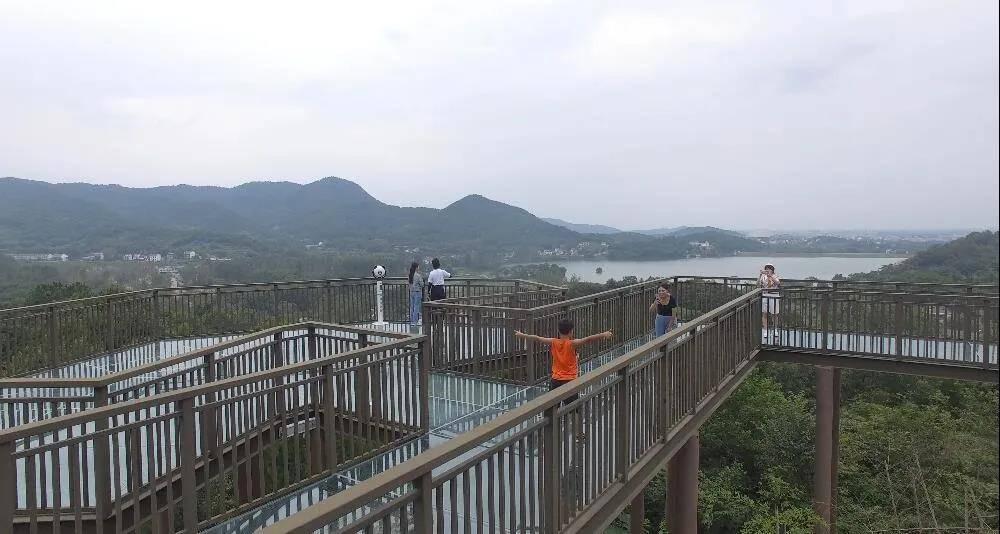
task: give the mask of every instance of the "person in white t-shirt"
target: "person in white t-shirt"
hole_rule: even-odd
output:
[[[429,300],[433,301],[440,300],[445,298],[445,279],[450,278],[451,274],[447,271],[441,268],[441,264],[439,258],[434,258],[432,261],[433,270],[427,275],[427,283],[430,289],[430,293]]]
[[[780,287],[780,279],[775,273],[775,267],[771,264],[766,264],[760,274],[758,280],[758,286],[763,289],[762,300],[762,325],[765,331],[768,329],[768,322],[769,318],[773,318],[775,324],[780,310],[779,305],[779,296],[778,291]]]

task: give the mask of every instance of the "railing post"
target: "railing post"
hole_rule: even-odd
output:
[[[13,522],[15,511],[17,504],[17,493],[16,488],[17,484],[16,467],[16,463],[13,456],[15,450],[14,443],[9,441],[0,442],[0,464],[3,468],[0,471],[7,474],[4,480],[0,480],[0,531],[7,532],[13,532],[14,528]]]
[[[974,340],[973,321],[972,317],[974,308],[970,303],[972,288],[967,286],[966,291],[966,296],[962,298],[962,303],[961,307],[964,319],[964,338],[965,342],[963,345],[963,361],[967,362],[974,360],[974,352],[973,354]]]
[[[108,429],[108,417],[100,417],[95,421],[94,454],[94,480],[97,520],[102,521],[110,515],[111,502],[110,479],[110,456],[109,437],[104,431]],[[108,405],[108,389],[106,385],[99,385],[94,387],[94,408],[99,408]]]
[[[419,384],[420,418],[420,423],[421,429],[425,432],[430,431],[430,409],[429,405],[430,391],[430,378],[431,356],[429,340],[426,337],[418,343],[420,354]]]
[[[116,336],[115,327],[115,321],[113,307],[113,303],[111,297],[106,297],[105,302],[107,317],[106,315],[105,336],[106,350],[110,352],[116,348],[115,340]]]
[[[826,350],[830,348],[829,344],[830,328],[830,293],[824,291],[822,294],[823,297],[821,301],[821,331],[822,341],[820,347],[821,349]]]
[[[427,471],[416,479],[414,484],[417,491],[416,498],[413,503],[413,517],[415,530],[416,534],[429,534],[433,532],[433,488],[431,471]]]
[[[537,363],[536,358],[536,342],[530,340],[525,342],[526,352],[526,369],[527,385],[533,385],[540,379],[536,374]],[[536,334],[535,329],[535,324],[532,313],[529,309],[523,312],[526,316],[523,320],[522,327],[527,334]]]
[[[627,366],[618,371],[618,383],[616,387],[616,401],[615,406],[616,434],[615,452],[617,477],[623,484],[628,481],[630,449],[630,436],[632,432],[631,424],[627,383]]]
[[[279,294],[278,284],[274,283],[272,286],[272,300],[273,316],[276,324],[280,324],[281,322],[279,311],[280,311],[279,304]]]
[[[670,357],[669,344],[665,344],[659,351],[659,357],[662,361],[660,372],[660,387],[656,390],[661,391],[660,400],[660,404],[659,430],[661,433],[660,439],[665,443],[669,432],[669,426],[671,419],[670,409],[674,392],[672,387],[670,369]]]
[[[325,311],[323,320],[330,323],[335,323],[333,312],[334,306],[333,307],[332,282],[326,279],[325,284]]]
[[[559,422],[557,413],[558,404],[547,409],[544,416],[548,423],[543,428],[543,440],[541,464],[542,472],[543,508],[543,533],[554,534],[560,530],[561,491],[562,487],[561,476],[561,455]]]
[[[194,399],[189,397],[179,401],[181,416],[180,437],[181,480],[182,490],[181,495],[184,533],[197,533],[198,518],[197,513],[197,504],[198,500],[195,464],[196,460],[195,441],[195,424]]]
[[[893,351],[895,355],[902,356],[903,334],[905,324],[904,323],[904,314],[903,295],[897,293],[894,305],[894,323],[895,334],[894,339],[895,346]]]
[[[272,350],[273,356],[273,364],[275,368],[283,367],[285,363],[283,341],[283,332],[279,330],[274,334]],[[280,388],[271,395],[273,402],[273,413],[282,415],[282,421],[284,421],[284,415],[287,411],[286,398],[286,391]],[[282,376],[276,380],[276,386],[280,386],[285,385],[286,377]]]
[[[161,323],[162,320],[159,303],[159,291],[154,289],[152,292],[151,303],[151,314],[152,328],[151,337],[153,341],[160,341],[163,337],[163,326]]]
[[[355,371],[355,385],[357,398],[355,404],[358,410],[357,416],[362,424],[368,424],[371,418],[370,385],[371,375],[369,371],[369,367],[363,367]],[[368,344],[368,338],[367,334],[359,334],[359,341],[360,349],[366,348]]]
[[[59,341],[57,335],[55,312],[55,306],[47,306],[47,333],[49,353],[48,358],[50,367],[55,367],[60,358],[58,357],[59,349]]]
[[[472,311],[472,356],[475,360],[475,372],[478,376],[482,376],[483,372],[483,365],[482,328],[482,312],[478,309],[473,309]]]
[[[990,368],[990,349],[992,344],[995,340],[992,337],[994,323],[997,319],[997,315],[994,308],[992,307],[989,299],[983,299],[984,306],[983,313],[983,338],[982,342],[983,350],[983,359],[982,364],[983,368]],[[998,346],[998,353],[1000,353],[1000,346]]]
[[[334,378],[334,370],[332,365],[328,364],[321,367],[322,379],[322,412],[320,415],[320,423],[322,431],[322,436],[325,455],[325,465],[327,469],[335,469],[338,463],[337,454],[336,430],[334,410],[334,393],[335,389]]]
[[[210,458],[219,458],[218,451],[217,420],[217,407],[214,405],[217,400],[217,391],[212,391],[206,395],[206,403],[210,405],[203,410],[202,431],[201,437],[202,441],[202,449],[206,456]],[[205,371],[204,383],[213,383],[216,379],[215,359],[216,357],[216,352],[210,352],[204,356],[203,362]]]
[[[614,334],[619,340],[624,341],[629,338],[624,331],[625,317],[625,302],[626,292],[623,291],[618,293],[614,309]]]

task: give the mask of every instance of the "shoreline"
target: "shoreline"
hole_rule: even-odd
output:
[[[733,257],[833,257],[856,258],[910,258],[914,254],[896,253],[870,253],[860,252],[856,253],[850,252],[777,252],[770,253],[756,252],[736,252]]]

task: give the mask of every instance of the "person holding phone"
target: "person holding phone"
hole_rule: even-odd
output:
[[[762,325],[764,330],[767,331],[769,318],[773,319],[772,324],[777,322],[777,317],[779,313],[779,297],[780,279],[775,272],[775,268],[773,264],[766,264],[760,272],[758,280],[758,287],[763,288],[762,301]]]
[[[655,312],[655,333],[656,337],[664,335],[675,327],[677,323],[673,313],[677,305],[677,301],[670,291],[670,287],[667,283],[663,283],[658,287],[656,296],[649,308],[650,313]]]

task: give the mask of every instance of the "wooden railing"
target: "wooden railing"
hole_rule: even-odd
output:
[[[836,289],[800,287],[782,289],[775,300],[779,312],[769,323],[764,342],[769,347],[832,353],[891,357],[897,359],[977,364],[986,368],[996,368],[997,361],[998,295],[976,294],[915,293],[866,289]]]
[[[648,335],[651,329],[648,307],[661,281],[655,280],[569,300],[558,300],[529,308],[450,301],[428,302],[424,308],[424,328],[429,340],[434,370],[453,372],[529,385],[548,377],[551,364],[549,350],[540,344],[516,340],[512,332],[518,330],[544,336],[557,336],[557,322],[564,317],[575,322],[575,335],[580,337],[610,329],[615,331],[616,339],[588,345],[580,351],[580,361],[584,363],[595,356]]]
[[[973,378],[997,381],[997,286],[919,286],[920,292],[899,292],[895,285],[836,286],[810,281],[788,284],[779,292],[780,312],[762,333],[762,293],[751,280],[675,279],[674,290],[687,314],[697,314],[701,307],[738,293],[738,297],[580,378],[477,427],[390,470],[270,526],[264,533],[304,533],[328,526],[340,533],[358,533],[410,524],[419,532],[592,532],[604,527],[651,478],[748,373],[764,349],[820,354],[806,363],[823,365],[823,355],[857,354],[869,359],[918,360],[941,366],[972,364],[988,371]],[[558,304],[559,316],[571,316],[574,309],[615,317],[601,302],[624,302],[607,292],[591,307],[578,300]],[[473,307],[457,312],[453,307],[438,313],[487,316],[491,313],[525,314],[528,310],[490,310]],[[646,318],[637,314],[635,321],[645,325]],[[594,328],[605,327],[599,318]]]
[[[227,354],[233,343],[187,356],[193,365],[178,374],[147,379],[138,385],[129,381],[145,376],[150,369],[137,369],[98,379],[96,400],[76,413],[51,417],[25,417],[31,421],[0,431],[0,473],[0,532],[26,531],[78,532],[96,526],[98,532],[195,532],[198,528],[315,481],[352,462],[387,451],[427,431],[429,366],[422,336],[408,336],[365,347],[365,338],[344,340],[342,335],[327,335],[326,330],[337,326],[310,323],[277,330],[253,341],[265,341]],[[97,381],[64,386],[94,388]],[[386,334],[356,330],[360,336]],[[113,392],[107,390],[114,384],[124,385]]]
[[[727,382],[736,382],[749,367],[760,342],[760,291],[754,291],[706,314],[661,338],[655,339],[567,385],[543,395],[468,432],[265,529],[264,533],[307,533],[328,526],[341,533],[369,533],[374,526],[391,531],[396,525],[413,525],[416,532],[555,532],[572,526],[584,533],[597,516],[594,511],[613,509],[617,494],[684,442],[691,423],[713,405],[711,400]]]
[[[373,279],[336,279],[330,280],[160,288],[33,306],[0,310],[0,376],[14,376],[59,365],[95,355],[160,340],[212,335],[245,333],[276,326],[306,321],[346,324],[366,324],[376,320],[376,291]],[[448,281],[448,296],[459,298],[522,292],[557,291],[561,289],[528,281],[454,278]],[[408,322],[409,304],[408,285],[403,277],[384,280],[385,319],[391,322]]]
[[[0,378],[0,429],[13,427],[102,405],[121,402],[135,398],[275,368],[284,365],[323,357],[398,339],[409,339],[409,335],[324,323],[301,323],[272,328],[170,357],[162,358],[116,371],[101,372],[99,367],[86,376],[45,376]],[[314,348],[308,341],[313,335],[319,341]]]

